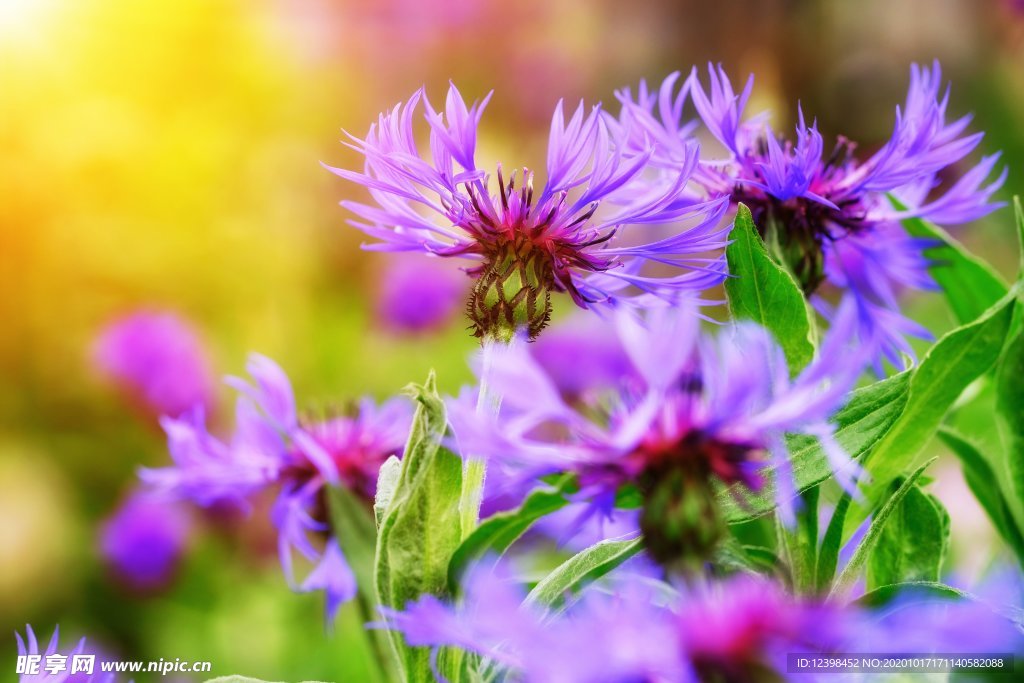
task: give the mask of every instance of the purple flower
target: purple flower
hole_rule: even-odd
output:
[[[167,417],[161,422],[167,434],[174,467],[142,470],[140,477],[158,492],[190,500],[204,507],[224,502],[245,505],[254,494],[272,488],[279,491],[271,514],[277,527],[280,561],[290,585],[299,590],[326,589],[329,610],[355,595],[355,583],[335,540],[326,536],[331,529],[324,517],[324,486],[343,486],[364,496],[368,507],[373,499],[379,467],[390,455],[400,456],[411,421],[411,408],[405,400],[395,399],[378,406],[368,399],[361,400],[354,414],[312,419],[299,418],[290,382],[281,368],[268,358],[253,354],[247,366],[252,382],[232,377],[227,381],[238,390],[235,433],[225,442],[207,433],[202,412],[198,409],[176,419]],[[296,582],[293,564],[293,551],[318,565],[303,583]],[[324,538],[321,550],[314,537]]]
[[[469,106],[452,84],[443,111],[436,111],[421,91],[380,118],[363,140],[353,137],[351,146],[366,157],[363,172],[326,167],[331,171],[368,189],[372,203],[345,201],[341,204],[359,217],[352,224],[380,242],[367,248],[385,251],[412,251],[471,260],[475,264],[467,271],[477,280],[468,306],[477,336],[507,339],[522,327],[534,338],[550,317],[550,292],[567,292],[579,307],[619,302],[645,306],[673,300],[680,291],[702,290],[723,279],[722,259],[704,254],[725,244],[719,223],[727,202],[720,199],[703,201],[690,195],[685,187],[697,163],[697,145],[689,142],[672,168],[675,175],[669,182],[637,184],[648,169],[654,147],[634,149],[632,132],[597,107],[588,112],[581,103],[566,122],[561,102],[556,108],[551,125],[544,188],[536,192],[531,170],[506,175],[499,164],[495,179],[477,168],[476,151],[479,121],[490,96]],[[429,131],[429,162],[416,139],[414,125],[422,102]],[[661,276],[642,272],[647,263],[669,267]],[[667,236],[653,233],[660,225],[672,228]]]
[[[157,591],[167,586],[175,575],[188,542],[192,524],[187,512],[177,504],[140,493],[135,493],[122,503],[112,517],[105,522],[100,532],[100,551],[113,574],[130,589],[141,592]]]
[[[475,569],[468,577],[461,606],[446,605],[433,596],[424,596],[402,611],[384,610],[387,626],[403,633],[411,646],[454,646],[483,655],[514,675],[515,680],[566,683],[612,683],[636,681],[765,680],[764,675],[785,673],[785,656],[788,651],[829,652],[854,634],[861,622],[857,613],[788,596],[775,584],[751,578],[734,578],[702,590],[680,594],[667,586],[655,593],[651,580],[628,575],[612,581],[608,592],[591,587],[566,611],[556,617],[525,601],[523,588],[506,572]]]
[[[516,680],[551,683],[623,683],[642,680],[663,682],[818,680],[810,674],[788,675],[787,654],[838,655],[842,653],[885,652],[917,653],[1021,651],[1021,636],[1011,622],[980,602],[969,601],[923,602],[904,595],[881,614],[857,606],[789,595],[777,584],[763,578],[742,575],[688,589],[675,589],[638,574],[620,574],[599,587],[591,586],[563,612],[554,615],[527,601],[521,584],[501,565],[494,569],[478,565],[466,577],[463,602],[453,606],[428,595],[408,604],[404,610],[383,610],[386,626],[402,633],[411,646],[453,646],[482,655]],[[900,612],[909,618],[894,620]]]
[[[711,480],[758,490],[766,483],[767,468],[772,465],[781,511],[789,517],[795,495],[784,434],[807,434],[819,439],[840,483],[852,491],[858,468],[835,442],[829,418],[842,404],[872,350],[868,344],[854,351],[843,348],[852,341],[856,318],[850,305],[841,310],[816,360],[791,381],[782,351],[766,330],[746,322],[724,329],[715,337],[701,335],[692,306],[649,310],[645,324],[624,310],[598,334],[606,338],[617,334],[631,362],[632,372],[621,375],[618,382],[571,404],[567,403],[552,378],[521,344],[491,349],[490,388],[502,400],[498,415],[481,414],[475,410],[475,391],[467,391],[451,402],[449,412],[458,448],[518,469],[525,479],[560,472],[575,472],[581,488],[579,498],[591,501],[593,513],[610,511],[622,486],[637,486],[646,502],[640,524],[654,558],[668,561],[686,539],[662,539],[659,531],[670,517],[676,527],[701,526],[717,518]],[[707,509],[683,511],[674,507],[681,496],[691,503],[706,499]],[[590,347],[579,348],[579,363],[587,366]],[[663,553],[656,546],[666,541]]]
[[[382,609],[388,627],[401,632],[411,646],[453,646],[482,655],[515,674],[515,680],[561,683],[588,683],[648,680],[679,680],[683,670],[673,614],[652,602],[650,590],[642,586],[626,586],[611,597],[592,590],[568,613],[550,621],[541,609],[522,602],[527,595],[519,582],[501,565],[493,569],[477,566],[467,576],[463,585],[464,602],[459,606],[447,605],[434,596],[424,596],[401,611]]]
[[[422,333],[442,327],[449,322],[463,304],[468,285],[464,274],[440,260],[406,255],[392,255],[381,275],[376,302],[377,317],[390,329],[402,333]]]
[[[94,660],[92,673],[86,674],[79,672],[72,674],[73,657],[84,654],[85,639],[80,640],[72,651],[59,651],[59,628],[55,628],[52,636],[44,652],[40,650],[36,635],[31,626],[26,625],[26,639],[15,632],[19,657],[33,658],[40,657],[37,673],[21,673],[17,683],[101,683],[115,683],[115,675],[111,673],[102,673]],[[47,663],[51,664],[51,670],[47,669]]]
[[[93,351],[94,362],[101,371],[124,389],[132,398],[154,414],[178,415],[197,405],[212,409],[214,398],[213,381],[206,353],[197,334],[190,324],[175,314],[166,312],[142,311],[121,318],[104,329],[96,340]]]
[[[742,202],[750,208],[760,232],[810,296],[826,282],[842,291],[857,304],[862,338],[881,338],[876,365],[880,372],[882,357],[901,367],[904,354],[913,357],[905,336],[927,337],[929,332],[900,313],[898,295],[903,288],[934,289],[924,251],[930,242],[908,236],[899,221],[916,216],[942,225],[970,222],[1003,205],[989,200],[1005,179],[1005,171],[992,182],[987,182],[998,161],[999,154],[986,157],[946,188],[939,175],[962,163],[981,141],[982,133],[965,134],[970,116],[947,122],[948,89],[943,91],[938,63],[931,68],[912,66],[907,102],[896,110],[896,121],[890,140],[866,160],[854,157],[855,145],[841,136],[828,155],[816,122],[808,126],[801,108],[793,141],[779,138],[761,115],[744,120],[744,109],[752,89],[752,77],[738,96],[722,68],[708,67],[709,85],[706,91],[695,68],[678,93],[674,92],[678,74],[669,77],[656,94],[642,84],[635,97],[628,89],[619,92],[623,125],[634,132],[634,149],[653,141],[658,145],[653,163],[668,168],[690,144],[696,125],[683,119],[685,100],[689,97],[703,126],[726,150],[721,158],[706,157],[692,176],[692,187],[709,197],[727,196],[734,204]],[[889,199],[890,194],[910,208],[897,211]],[[829,306],[817,295],[814,304],[828,316]]]

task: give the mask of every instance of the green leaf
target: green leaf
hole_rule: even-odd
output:
[[[876,513],[872,522],[860,544],[855,550],[850,560],[837,578],[830,593],[830,598],[844,594],[856,581],[861,570],[875,548],[889,519],[905,496],[911,491],[924,471],[935,459],[933,458],[913,472],[899,487]]]
[[[998,273],[984,261],[970,253],[961,243],[939,227],[918,218],[902,220],[903,227],[910,235],[935,241],[936,245],[925,250],[925,256],[930,259],[929,273],[942,288],[949,304],[959,324],[965,324],[975,320],[1007,294],[1008,286]],[[905,206],[890,195],[890,200],[898,210],[905,210]]]
[[[855,390],[844,408],[837,413],[833,420],[836,425],[836,440],[851,458],[858,459],[866,453],[890,427],[903,411],[909,385],[910,373],[904,372],[868,386]],[[832,468],[817,438],[800,435],[787,437],[791,465],[798,492],[802,491],[832,477]],[[772,480],[775,468],[769,467],[766,486],[758,493],[751,492],[741,485],[734,485],[723,490],[718,497],[728,522],[734,523],[751,519],[766,514],[776,507],[775,487]]]
[[[790,571],[790,577],[794,592],[798,594],[808,594],[815,591],[818,536],[818,509],[820,486],[807,488],[801,495],[801,503],[798,511],[795,528],[789,529],[777,518],[778,545],[782,551]]]
[[[903,583],[881,586],[866,593],[852,603],[852,604],[870,608],[884,607],[897,597],[905,598],[909,596],[913,596],[922,601],[971,599],[970,595],[960,590],[938,582],[920,581],[912,581]]]
[[[1016,226],[1017,226],[1017,232],[1019,252],[1019,262],[1018,279],[1024,278],[1024,206],[1019,195],[1015,195],[1013,200]]]
[[[1013,550],[1022,566],[1024,566],[1024,536],[1017,525],[1001,488],[1001,483],[983,454],[967,439],[950,428],[943,426],[939,432],[939,437],[960,460],[966,482],[974,495],[1003,539]]]
[[[728,537],[717,546],[712,562],[715,566],[730,570],[737,570],[755,574],[765,574],[776,575],[785,569],[781,560],[770,548],[741,544],[735,537]]]
[[[850,492],[844,492],[837,504],[831,517],[819,550],[816,571],[816,587],[818,593],[824,593],[830,586],[837,567],[839,554],[842,547],[844,524],[852,499]]]
[[[355,576],[357,585],[356,605],[364,622],[376,619],[375,566],[377,528],[371,509],[362,498],[344,487],[327,487],[327,500],[332,532]],[[363,638],[378,669],[379,680],[393,680],[396,675],[395,663],[390,655],[387,634],[377,630],[368,630],[363,633]]]
[[[575,484],[572,476],[564,476],[553,485],[532,490],[517,509],[497,513],[487,518],[459,545],[452,556],[448,571],[449,590],[456,592],[461,577],[466,568],[475,561],[487,555],[500,555],[538,520],[564,507],[569,503],[564,494]]]
[[[753,222],[750,211],[745,205],[739,204],[734,226],[730,233],[726,255],[730,276],[724,284],[733,318],[753,320],[772,332],[783,349],[790,372],[795,375],[807,365],[814,356],[813,333],[813,322],[801,290],[789,272],[772,260]]]
[[[996,377],[996,398],[997,422],[1003,447],[993,460],[996,471],[996,481],[1000,482],[1003,495],[1018,530],[1024,529],[1024,330],[1021,330],[1009,341],[997,368]]]
[[[447,596],[447,565],[460,540],[459,500],[462,472],[462,460],[439,444],[446,430],[446,416],[443,402],[437,394],[435,377],[432,372],[424,386],[411,386],[410,392],[419,405],[415,414],[397,482],[379,530],[375,567],[378,601],[382,605],[402,610],[409,602],[425,594]],[[391,641],[400,657],[406,681],[433,681],[427,648],[407,648],[399,634],[392,633]]]
[[[354,573],[360,591],[373,591],[374,579],[374,559],[376,552],[376,540],[377,530],[370,510],[363,500],[344,487],[327,487],[328,506],[332,531]]]
[[[997,360],[1011,322],[1017,290],[1016,286],[975,321],[952,330],[936,342],[921,361],[911,377],[906,404],[900,416],[866,458],[866,467],[872,480],[866,489],[869,498],[876,500],[892,481],[908,467],[937,430],[947,411],[968,385],[988,370]]]
[[[933,496],[925,492],[918,486],[913,486],[895,508],[881,533],[868,561],[867,574],[867,585],[869,590],[888,585],[914,581],[937,582],[941,575],[941,569],[948,546],[949,536],[949,515],[940,502]]]
[[[597,579],[611,571],[636,554],[642,549],[642,538],[626,540],[605,540],[587,548],[560,565],[538,583],[525,599],[525,604],[534,604],[549,607],[554,605],[568,593],[576,590],[584,584]]]

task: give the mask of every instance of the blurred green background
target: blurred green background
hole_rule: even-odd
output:
[[[863,0],[634,1],[312,0],[0,0],[0,448],[0,635],[31,624],[46,635],[59,622],[68,639],[86,634],[99,649],[129,658],[211,660],[214,674],[245,673],[271,679],[364,680],[357,616],[345,610],[335,632],[325,635],[319,595],[292,595],[282,579],[265,514],[200,525],[177,582],[163,593],[142,598],[125,590],[104,571],[96,550],[97,527],[134,483],[136,468],[169,461],[157,424],[126,405],[90,364],[89,347],[104,323],[139,306],[173,310],[198,327],[218,374],[240,373],[250,349],[272,356],[288,370],[304,405],[341,401],[367,393],[383,398],[436,367],[444,390],[453,391],[470,377],[465,359],[475,346],[460,318],[441,331],[409,337],[389,332],[375,318],[372,303],[385,257],[358,250],[362,235],[347,226],[337,202],[355,190],[321,168],[320,161],[352,168],[359,158],[338,143],[341,127],[361,136],[379,113],[423,86],[438,100],[449,78],[471,99],[496,91],[484,119],[481,148],[485,161],[541,167],[551,109],[559,98],[612,102],[612,89],[712,60],[723,62],[735,79],[756,72],[755,109],[771,108],[778,128],[792,121],[798,100],[828,136],[844,134],[871,148],[890,132],[895,106],[904,97],[909,62],[939,58],[952,85],[951,113],[974,112],[985,152],[1002,149],[1011,170],[1003,198],[1021,188],[1024,137],[1024,8],[1012,0]],[[937,491],[953,514],[954,556],[948,570],[969,577],[983,570],[997,553],[992,533],[952,461],[935,471]],[[958,234],[1007,274],[1017,261],[1006,211]],[[950,325],[939,296],[910,303],[932,330]],[[956,416],[969,431],[989,431],[983,407]],[[0,672],[13,665],[14,637],[1,635]],[[222,392],[220,422],[228,422],[230,393]]]

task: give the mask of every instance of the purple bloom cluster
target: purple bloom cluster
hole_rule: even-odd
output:
[[[66,652],[59,651],[59,627],[55,629],[45,651],[40,651],[38,640],[31,626],[26,626],[26,636],[24,640],[19,633],[15,633],[19,657],[42,656],[39,673],[35,674],[21,674],[17,683],[115,683],[116,678],[113,673],[101,673],[95,664],[93,674],[71,673],[71,662],[73,657],[84,653],[85,639],[81,639],[73,650]],[[47,658],[53,658],[64,664],[59,669],[52,672],[46,670]]]
[[[392,454],[400,457],[411,420],[411,406],[399,398],[377,406],[369,399],[361,401],[354,416],[337,415],[315,420],[300,419],[290,381],[281,368],[270,359],[253,354],[247,366],[252,382],[233,377],[227,381],[240,392],[237,403],[235,432],[227,442],[208,433],[201,408],[179,417],[162,420],[175,466],[141,471],[141,478],[157,491],[207,506],[223,502],[245,505],[253,495],[274,487],[278,492],[272,516],[279,533],[279,555],[289,584],[300,590],[325,590],[329,616],[356,592],[354,577],[334,538],[326,538],[321,550],[310,536],[326,535],[330,528],[324,518],[324,486],[345,486],[372,502],[380,465]],[[295,579],[293,550],[318,566],[299,584]]]
[[[467,577],[461,605],[445,604],[433,596],[424,596],[401,610],[383,610],[386,626],[402,633],[410,646],[454,646],[483,655],[517,680],[553,683],[624,683],[634,681],[670,682],[815,680],[813,674],[787,675],[787,653],[828,654],[846,652],[1014,652],[1024,644],[1013,624],[980,601],[920,602],[913,595],[898,599],[881,615],[851,606],[793,597],[769,580],[739,575],[700,589],[654,591],[650,580],[638,575],[622,575],[607,588],[590,587],[567,610],[555,616],[528,602],[519,582],[501,565],[494,569],[477,566]],[[826,680],[846,680],[831,672]]]
[[[564,381],[544,370],[522,343],[494,350],[488,382],[491,389],[503,399],[497,416],[476,411],[476,391],[467,390],[450,402],[450,418],[459,450],[493,459],[505,467],[517,468],[525,479],[565,471],[577,473],[582,497],[592,502],[592,511],[609,512],[622,485],[638,485],[642,491],[680,470],[699,482],[719,481],[759,490],[766,482],[766,468],[772,466],[782,512],[791,514],[794,491],[784,434],[808,434],[820,440],[840,482],[850,489],[859,470],[834,440],[829,418],[842,404],[872,351],[867,344],[852,352],[843,348],[854,335],[856,317],[850,306],[841,311],[816,360],[792,380],[781,349],[766,330],[749,322],[726,327],[715,337],[701,334],[695,310],[681,302],[677,307],[650,310],[644,322],[624,311],[593,332],[596,339],[618,338],[631,366],[613,373],[594,372],[607,383],[568,400],[558,385]],[[583,366],[620,360],[595,344],[579,346],[575,361]]]
[[[372,203],[345,201],[341,204],[360,217],[352,224],[380,242],[367,248],[388,251],[415,251],[475,261],[468,273],[480,281],[509,275],[507,265],[520,265],[530,271],[524,277],[541,297],[552,290],[568,292],[579,306],[618,301],[646,304],[673,299],[681,291],[705,289],[725,277],[722,259],[705,254],[725,245],[719,222],[728,202],[723,199],[699,200],[687,191],[687,184],[698,163],[698,145],[690,142],[673,168],[674,182],[637,189],[655,151],[653,147],[634,149],[632,132],[596,106],[588,112],[581,103],[567,121],[560,102],[551,123],[544,188],[536,192],[531,170],[505,175],[500,164],[494,178],[477,167],[478,126],[488,99],[468,105],[452,84],[443,111],[436,111],[421,91],[380,118],[363,140],[353,137],[351,146],[366,158],[363,172],[328,167],[333,173],[368,188]],[[429,134],[429,162],[420,148],[414,131],[421,103]],[[533,336],[547,322],[548,303],[526,321]],[[671,267],[670,275],[646,274],[641,271],[648,262]],[[657,235],[658,226],[677,226],[668,237]],[[490,333],[476,318],[479,336]]]
[[[123,317],[106,327],[96,339],[93,352],[94,362],[101,371],[126,390],[129,396],[155,415],[179,415],[197,404],[212,410],[214,395],[214,382],[205,350],[197,334],[190,324],[173,313],[142,311]]]
[[[692,184],[709,197],[726,197],[749,206],[759,229],[809,294],[814,294],[825,281],[843,291],[856,303],[863,338],[879,335],[885,340],[879,351],[893,364],[902,365],[901,353],[912,355],[906,335],[927,337],[929,332],[899,312],[898,295],[903,288],[933,288],[924,251],[928,242],[908,236],[899,221],[915,216],[941,224],[958,224],[977,219],[1002,205],[989,200],[1005,179],[1005,172],[992,182],[986,182],[998,161],[999,154],[985,157],[948,187],[941,187],[940,175],[964,161],[980,142],[982,133],[966,134],[970,116],[947,121],[949,91],[943,89],[938,63],[931,68],[912,66],[906,104],[896,110],[896,121],[890,140],[867,159],[856,159],[853,143],[842,137],[828,154],[815,121],[809,127],[801,110],[793,140],[780,139],[763,114],[746,119],[743,113],[753,88],[753,76],[737,94],[723,69],[708,66],[709,86],[705,89],[695,68],[677,92],[679,73],[669,76],[655,93],[642,83],[636,92],[620,90],[622,124],[635,132],[638,147],[657,141],[654,163],[665,166],[669,180],[676,175],[673,167],[690,146],[698,128],[697,121],[684,120],[687,101],[691,102],[705,130],[725,148],[719,159],[705,152]],[[830,308],[821,297],[814,297],[819,309],[828,317]],[[909,208],[897,211],[887,194]]]

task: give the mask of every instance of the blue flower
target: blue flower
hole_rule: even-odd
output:
[[[633,130],[634,149],[651,139],[657,147],[651,163],[671,175],[670,163],[691,143],[698,126],[684,118],[686,97],[691,100],[700,124],[724,147],[725,155],[716,158],[705,150],[702,161],[691,177],[691,191],[707,198],[723,197],[748,206],[762,235],[827,317],[832,309],[819,292],[825,283],[839,289],[858,306],[861,337],[881,339],[875,365],[880,373],[883,358],[900,367],[913,355],[906,336],[929,337],[928,331],[901,314],[897,295],[905,288],[935,289],[924,253],[930,242],[908,236],[899,221],[915,216],[944,225],[973,221],[1003,205],[990,200],[1005,179],[1005,171],[989,183],[1000,155],[986,156],[947,188],[938,177],[964,161],[981,141],[982,133],[966,134],[970,116],[947,122],[948,88],[943,92],[939,64],[929,68],[912,65],[906,103],[896,109],[896,121],[890,140],[868,159],[855,158],[853,143],[840,136],[834,150],[827,155],[816,122],[808,127],[801,108],[794,141],[780,139],[768,124],[765,114],[744,118],[744,110],[751,93],[752,77],[737,95],[723,69],[708,65],[709,88],[705,89],[695,68],[676,94],[677,73],[667,78],[656,94],[642,84],[635,94],[626,88],[617,94],[622,104],[620,119]],[[897,211],[888,195],[892,195],[909,208]]]
[[[443,112],[436,111],[421,91],[380,118],[364,139],[352,138],[351,146],[366,158],[363,172],[328,167],[331,171],[368,189],[372,203],[345,201],[341,204],[359,217],[352,224],[380,242],[367,248],[388,251],[413,251],[466,259],[474,264],[467,271],[476,281],[469,308],[478,336],[510,336],[522,326],[534,337],[548,321],[551,291],[568,293],[579,307],[618,302],[646,306],[673,300],[679,291],[702,290],[721,281],[724,273],[722,258],[705,255],[725,244],[720,219],[728,203],[723,199],[700,200],[685,191],[688,180],[697,165],[697,143],[688,142],[679,158],[670,164],[676,176],[668,183],[645,184],[637,182],[647,171],[654,147],[634,149],[632,131],[597,107],[587,111],[581,102],[567,121],[560,102],[553,115],[548,146],[545,187],[535,191],[532,171],[505,173],[500,165],[494,178],[478,168],[476,158],[477,131],[487,100],[468,105],[452,84]],[[421,103],[429,130],[430,162],[425,159],[413,131]],[[643,273],[645,263],[670,267],[665,275]],[[657,236],[658,226],[668,226],[668,235]]]

